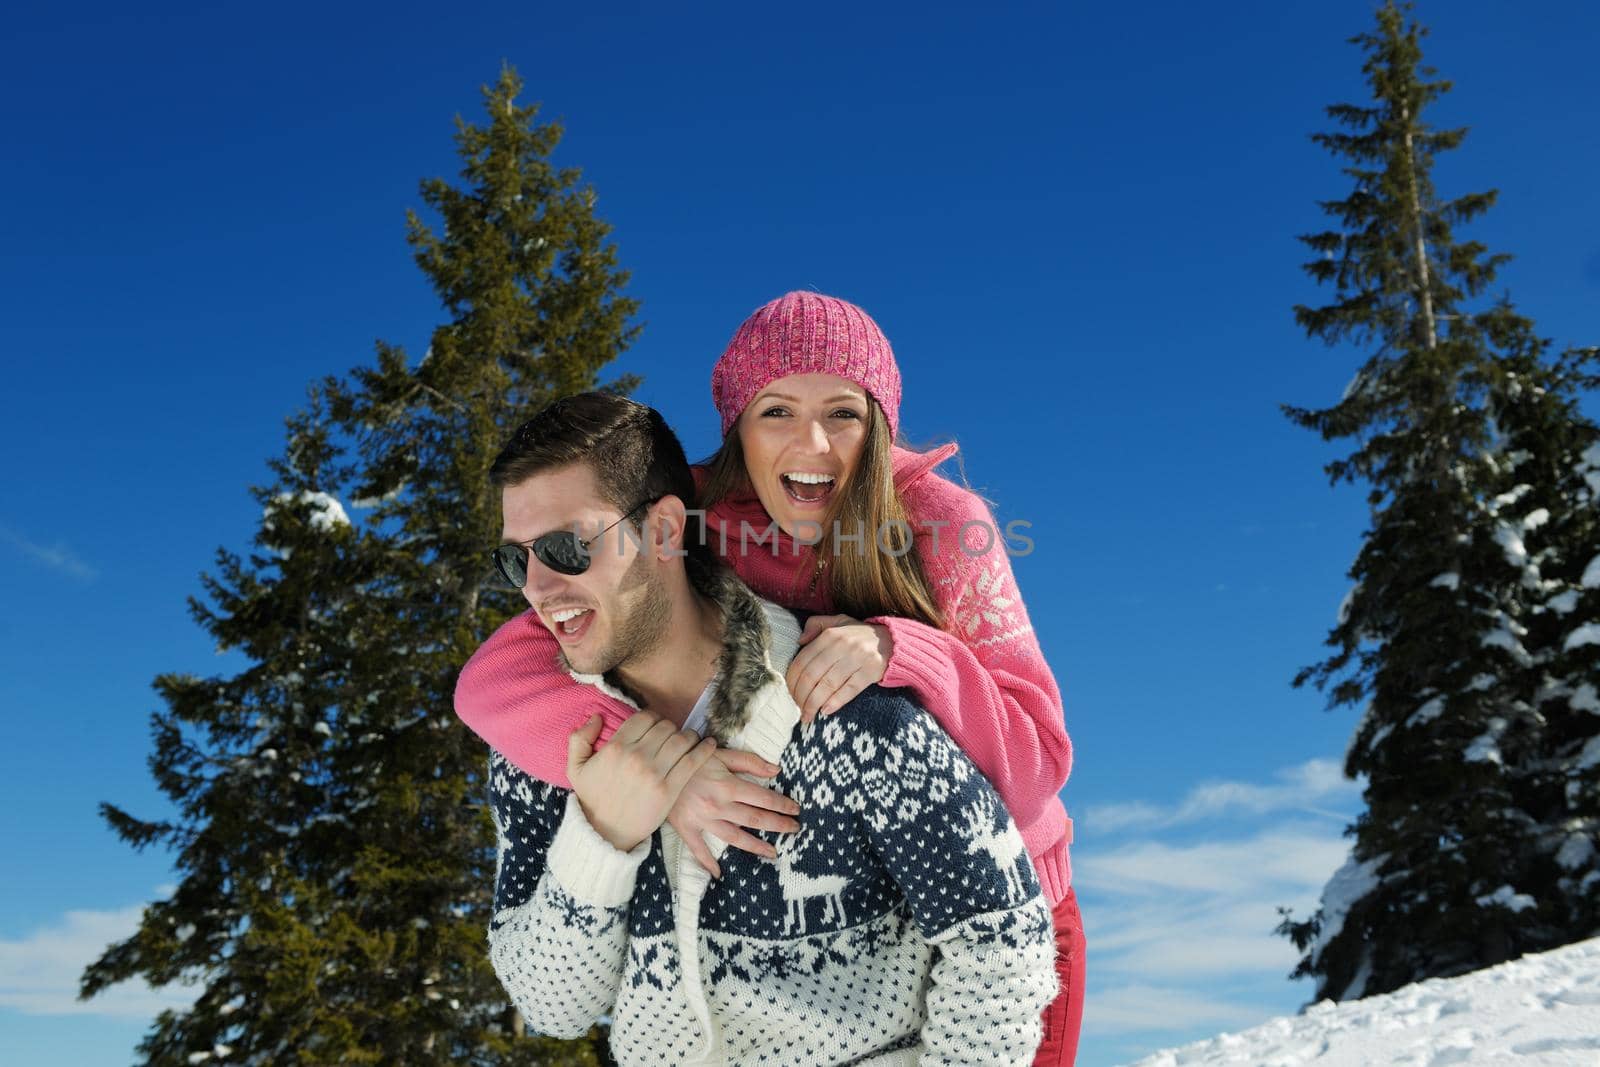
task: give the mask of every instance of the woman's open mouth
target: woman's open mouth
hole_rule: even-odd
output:
[[[820,508],[827,505],[835,489],[835,478],[831,475],[813,472],[793,471],[779,475],[786,494],[791,501],[804,508]]]

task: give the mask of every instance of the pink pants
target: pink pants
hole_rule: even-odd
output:
[[[1058,997],[1045,1008],[1042,1017],[1044,1032],[1043,1040],[1034,1060],[1034,1067],[1071,1067],[1075,1060],[1082,1020],[1085,972],[1085,943],[1081,915],[1074,891],[1070,888],[1052,913],[1056,934],[1057,970],[1061,988]]]

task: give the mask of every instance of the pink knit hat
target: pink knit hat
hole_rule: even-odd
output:
[[[713,401],[721,416],[724,436],[755,395],[777,378],[804,373],[831,373],[860,385],[882,409],[892,436],[897,430],[902,381],[889,342],[875,322],[860,307],[840,299],[812,292],[795,290],[763,306],[742,322],[712,372]]]

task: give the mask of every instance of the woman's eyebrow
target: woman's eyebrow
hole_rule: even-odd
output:
[[[774,391],[761,394],[757,399],[768,400],[775,399],[787,401],[791,403],[801,403],[799,399],[793,396]],[[821,401],[822,404],[835,403],[842,400],[861,400],[865,398],[860,393],[840,393]]]

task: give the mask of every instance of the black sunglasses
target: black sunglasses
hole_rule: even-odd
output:
[[[492,557],[497,573],[514,588],[523,589],[528,579],[528,554],[530,550],[544,565],[561,574],[576,576],[586,572],[591,562],[590,545],[640,510],[654,503],[654,499],[641,502],[628,510],[617,520],[588,539],[581,539],[573,530],[557,530],[549,532],[529,542],[502,544],[493,550]]]

